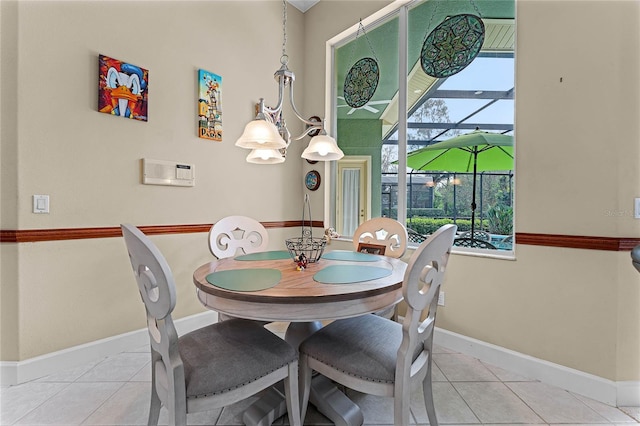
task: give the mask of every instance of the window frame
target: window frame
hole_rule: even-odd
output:
[[[398,170],[406,170],[408,133],[408,107],[407,102],[408,80],[408,29],[409,13],[413,6],[424,0],[397,0],[359,22],[366,28],[374,27],[397,16],[398,20],[398,36],[399,40],[398,51],[398,122],[397,126],[398,138]],[[354,40],[357,36],[361,24],[357,23],[326,42],[325,80],[325,121],[327,125],[327,129],[332,135],[337,135],[338,122],[337,117],[337,82],[335,68],[336,50]],[[325,174],[328,178],[324,194],[324,209],[325,227],[335,226],[337,213],[336,189],[337,175],[337,162],[325,162]],[[453,246],[453,252],[466,255],[511,260],[515,260],[515,240],[511,250],[497,250],[477,249]],[[398,198],[397,217],[399,221],[406,223],[407,219],[407,192],[403,191],[403,196]],[[407,188],[407,173],[398,173],[398,188]],[[512,201],[513,213],[513,234],[515,237],[515,195]],[[514,161],[513,178],[515,184],[515,154],[516,150],[514,145]],[[409,242],[408,248],[416,248],[417,244]],[[516,67],[514,46],[514,77]],[[344,236],[345,241],[351,239]]]

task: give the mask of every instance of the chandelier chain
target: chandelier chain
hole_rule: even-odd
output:
[[[283,12],[282,16],[283,28],[283,35],[282,52],[281,63],[285,65],[288,61],[288,56],[286,53],[286,47],[287,35],[286,31],[287,17],[287,9],[286,0],[283,0]]]

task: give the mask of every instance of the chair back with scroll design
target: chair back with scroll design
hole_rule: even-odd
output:
[[[124,224],[121,227],[139,291],[145,306],[151,350],[152,387],[148,426],[157,425],[161,407],[165,406],[169,415],[169,426],[187,426],[187,412],[206,411],[226,406],[245,399],[285,379],[285,390],[291,425],[300,425],[297,374],[298,364],[296,351],[282,339],[252,321],[236,319],[210,325],[178,337],[171,314],[176,304],[176,291],[173,275],[164,257],[156,246],[135,226]]]
[[[225,217],[221,219],[212,226],[209,233],[209,246],[211,253],[219,259],[236,256],[238,249],[243,254],[265,251],[268,244],[268,234],[265,228],[261,223],[254,219],[246,216],[235,215]]]
[[[362,223],[356,230],[353,237],[353,248],[357,250],[360,243],[376,244],[385,246],[385,255],[390,257],[399,258],[405,254],[408,242],[408,236],[407,231],[403,224],[393,219],[384,217],[380,217],[371,219]]]
[[[310,383],[313,370],[347,387],[364,393],[394,398],[394,426],[409,425],[412,382],[421,382],[430,426],[438,426],[433,400],[431,379],[432,363],[432,348],[438,297],[445,274],[457,226],[445,224],[418,247],[411,257],[404,277],[402,291],[408,309],[401,324],[373,314],[335,321],[313,334],[300,345],[300,379],[302,395],[302,413],[304,419],[310,388]]]

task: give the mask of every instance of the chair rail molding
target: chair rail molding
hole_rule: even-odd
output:
[[[567,248],[613,251],[631,251],[635,246],[640,244],[640,238],[632,237],[617,237],[528,233],[515,233],[515,243],[521,245],[532,245]],[[94,227],[90,228],[68,228],[13,230],[0,230],[0,243],[14,243],[37,242],[82,239],[121,237],[120,227]],[[159,235],[209,232],[213,223],[202,224],[148,225],[137,226],[147,235]],[[303,226],[301,220],[293,221],[277,221],[261,222],[265,228],[278,228],[299,227]],[[320,221],[312,221],[312,228],[324,228],[324,223]]]

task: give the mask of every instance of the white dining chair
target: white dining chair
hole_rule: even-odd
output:
[[[359,248],[361,243],[369,244],[380,245],[385,247],[384,255],[389,257],[400,258],[405,254],[408,243],[408,232],[404,225],[398,221],[387,217],[380,217],[370,219],[360,224],[354,233],[353,240],[353,244],[355,251]],[[375,313],[377,315],[396,320],[398,319],[398,306],[396,305]]]
[[[421,381],[424,393],[424,400],[430,425],[438,426],[432,392],[432,347],[438,297],[445,273],[457,227],[453,225],[444,225],[418,247],[411,257],[403,281],[403,295],[408,307],[402,324],[371,314],[332,322],[303,341],[299,347],[300,359],[300,390],[302,394],[301,410],[303,422],[307,407],[313,370],[347,387],[364,393],[394,398],[394,425],[399,426],[408,425],[410,420],[411,387]]]
[[[354,249],[358,249],[360,243],[372,244],[385,246],[385,250],[384,255],[391,257],[398,258],[402,257],[406,252],[408,241],[408,236],[407,231],[404,225],[396,220],[385,217],[379,217],[370,219],[360,224],[354,233],[353,240]]]
[[[214,256],[219,259],[233,257],[237,255],[254,253],[266,250],[269,240],[267,230],[260,222],[253,218],[240,215],[233,215],[222,218],[211,226],[208,236],[209,249]],[[233,317],[222,313],[218,313],[218,317],[219,321],[223,321]],[[268,322],[260,322],[263,325]]]
[[[267,232],[264,226],[258,221],[250,217],[237,215],[233,215],[225,217],[214,223],[210,229],[208,238],[210,251],[213,255],[219,259],[236,256],[238,254],[246,254],[265,251],[269,241]]]
[[[156,246],[135,226],[124,223],[121,227],[139,291],[145,306],[151,349],[152,372],[151,397],[148,425],[157,425],[162,405],[168,410],[170,426],[183,426],[187,424],[187,413],[212,410],[243,400],[283,380],[290,425],[301,425],[297,374],[298,366],[298,357],[294,347],[255,322],[239,319],[234,319],[207,326],[178,337],[171,315],[176,303],[176,291],[173,275],[164,257]]]

